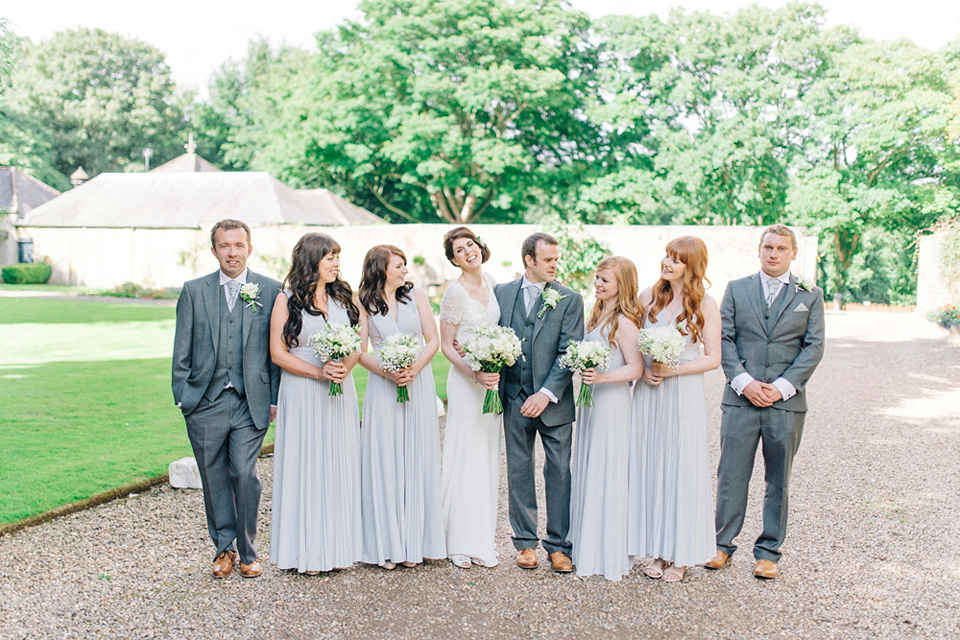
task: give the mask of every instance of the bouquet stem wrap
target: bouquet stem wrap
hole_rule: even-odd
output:
[[[499,414],[503,412],[503,406],[499,394],[498,388],[494,389],[487,389],[483,405],[482,413],[487,414],[491,413],[495,414]],[[486,373],[499,373],[502,367],[488,365],[480,369]]]

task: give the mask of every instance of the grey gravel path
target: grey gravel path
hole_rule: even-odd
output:
[[[717,574],[694,568],[685,583],[673,585],[647,579],[637,567],[620,583],[555,574],[543,568],[526,572],[513,565],[502,482],[498,542],[502,563],[494,569],[457,570],[444,560],[389,573],[367,565],[311,578],[282,571],[268,563],[263,578],[214,580],[208,574],[211,549],[205,533],[200,492],[160,488],[0,538],[0,638],[383,638],[524,637],[685,638],[958,638],[960,627],[960,348],[948,345],[941,330],[912,314],[829,313],[827,354],[809,389],[812,407],[792,480],[791,523],[777,581],[754,580],[749,545],[759,531],[760,475],[755,473],[747,522],[733,566]],[[719,371],[708,376],[708,402],[714,465],[718,456],[719,396],[723,382]],[[260,470],[264,484],[259,547],[268,550],[272,458],[264,458]]]

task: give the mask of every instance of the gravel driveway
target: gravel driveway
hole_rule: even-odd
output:
[[[0,538],[0,638],[343,638],[565,637],[642,638],[958,638],[960,630],[960,348],[946,344],[943,331],[913,314],[851,312],[827,314],[827,354],[809,387],[811,407],[792,482],[791,521],[778,580],[766,582],[752,578],[751,541],[758,535],[762,477],[755,473],[747,522],[732,567],[716,574],[696,567],[679,586],[646,579],[637,566],[621,583],[556,574],[544,568],[546,555],[540,550],[541,569],[526,572],[514,566],[506,513],[506,482],[502,480],[498,543],[502,563],[497,568],[460,570],[441,560],[391,572],[367,565],[311,578],[282,571],[267,563],[262,578],[214,580],[208,573],[211,553],[199,492],[158,488]],[[714,466],[718,457],[719,405],[722,375],[708,374],[708,405]],[[263,555],[268,548],[272,458],[263,458],[259,472],[265,484],[258,543]]]

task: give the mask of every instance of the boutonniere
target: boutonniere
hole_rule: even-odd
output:
[[[551,310],[556,308],[558,302],[568,295],[561,295],[558,290],[545,287],[541,294],[542,300],[542,306],[537,316],[537,319],[541,319],[549,308]]]
[[[257,306],[263,306],[257,300],[259,296],[259,285],[256,283],[247,283],[242,285],[239,291],[239,296],[248,304],[245,306],[252,308],[254,314],[257,312]]]
[[[812,284],[804,278],[798,278],[795,284],[795,290],[798,294],[801,291],[806,292],[810,292],[812,289]]]

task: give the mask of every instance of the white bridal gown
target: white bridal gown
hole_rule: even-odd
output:
[[[448,556],[469,556],[485,566],[495,566],[498,557],[495,547],[495,533],[500,465],[501,415],[495,414],[482,414],[486,389],[460,373],[455,367],[450,366],[447,383],[448,407],[444,440],[441,479],[441,493]],[[457,279],[448,286],[441,303],[440,319],[458,326],[457,339],[461,342],[472,329],[481,324],[497,325],[500,311],[493,289],[495,282],[490,276],[484,275],[488,301],[485,305],[470,297]]]

